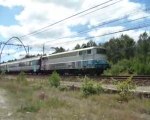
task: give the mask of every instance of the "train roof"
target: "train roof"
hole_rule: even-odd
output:
[[[36,57],[29,58],[19,59],[15,61],[10,62],[2,63],[0,65],[6,65],[13,64],[21,62],[26,62],[40,59],[40,56]]]
[[[93,49],[98,48],[106,49],[102,47],[87,47],[89,48],[85,48],[74,50],[63,52],[52,54],[46,56],[42,56],[42,58],[48,57],[51,56],[60,55],[68,53],[76,52],[80,51]],[[20,59],[15,61],[3,63],[0,64],[0,66],[3,65],[16,64],[14,63],[24,62],[36,60],[40,59],[41,56],[38,56],[30,58]]]
[[[67,51],[58,53],[52,54],[45,56],[41,57],[43,58],[51,56],[60,55],[68,53],[77,52],[85,50],[88,50],[97,48],[106,49],[102,47],[87,47],[89,48],[84,48],[80,49]]]

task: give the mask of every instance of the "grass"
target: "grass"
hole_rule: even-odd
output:
[[[92,95],[87,97],[83,97],[82,93],[79,91],[71,91],[65,90],[63,91],[57,88],[52,87],[48,84],[48,80],[29,81],[27,85],[25,84],[20,84],[15,80],[1,80],[0,83],[0,87],[6,89],[11,97],[12,97],[13,105],[15,108],[12,117],[17,120],[102,120],[100,119],[109,120],[140,120],[145,119],[145,120],[150,118],[150,100],[145,98],[139,99],[141,98],[135,98],[127,102],[119,102],[118,99],[119,96],[116,94],[105,94],[103,93],[99,95]]]

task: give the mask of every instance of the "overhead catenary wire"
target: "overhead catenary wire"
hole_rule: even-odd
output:
[[[106,33],[102,35],[100,37],[105,36],[110,34],[116,34],[116,33],[125,32],[125,31],[130,31],[130,30],[138,29],[138,27],[135,27],[135,28],[129,28],[129,29],[126,29],[122,31],[112,32],[107,34]],[[144,16],[144,17],[141,17],[136,19],[133,19],[129,21],[126,21],[122,23],[129,23],[129,22],[133,22],[133,21],[142,20],[143,19],[149,18],[150,16]],[[83,39],[75,40],[74,42],[76,42],[76,41],[81,41],[81,40],[90,39],[94,37],[88,37]],[[73,42],[73,41],[59,42],[59,45],[62,43],[62,44],[69,43],[69,42]],[[66,38],[76,38],[76,37],[81,37],[79,35],[76,35],[76,36],[66,37]],[[87,30],[83,32],[82,30],[82,33],[89,32],[89,30],[88,31]],[[99,27],[99,25],[94,27]],[[144,28],[146,27],[144,26]],[[131,17],[131,16],[130,16]],[[120,20],[120,19],[119,19]],[[114,22],[114,21],[113,21]],[[101,26],[101,25],[100,25]],[[147,27],[147,26],[146,26]],[[140,28],[140,27],[139,27]],[[142,28],[142,27],[141,28]],[[93,29],[93,28],[92,28]],[[90,30],[91,30],[91,29]],[[81,34],[81,33],[80,33]],[[56,41],[56,40],[55,41]],[[43,46],[44,46],[44,45]]]
[[[54,39],[53,41],[56,41],[61,39],[70,38],[75,38],[80,37],[81,34],[84,35],[82,34],[90,32],[94,29],[99,28],[105,25],[112,24],[110,23],[115,23],[115,22],[123,20],[123,19],[127,17],[123,17],[123,18],[116,19],[111,21],[107,21],[103,23],[98,24],[98,25],[86,30],[80,31],[79,31],[77,35],[66,36]],[[150,17],[150,15],[142,17],[140,17],[135,19],[129,20],[121,23],[119,24],[130,23],[131,22],[140,20],[145,19]],[[53,42],[51,41],[48,41],[45,43],[49,42]]]
[[[82,40],[93,39],[94,38],[106,36],[119,33],[125,32],[133,30],[140,29],[148,27],[150,27],[150,24],[145,24],[147,25],[144,25],[140,26],[142,25],[134,27],[122,30],[120,30],[113,32],[105,33],[101,35],[94,36],[88,37],[82,39],[74,40],[75,41],[72,40],[64,42],[59,42],[59,46],[61,44],[66,44],[72,42],[81,41]]]
[[[88,39],[92,39],[93,38],[106,36],[119,33],[125,32],[129,31],[143,28],[148,27],[150,27],[150,24],[144,24],[146,25],[142,25],[130,28],[126,29],[113,32],[107,33],[101,35],[89,37],[87,37],[83,39],[75,40],[74,42]],[[71,42],[72,44],[73,41],[72,40],[70,41],[62,42],[63,44],[66,44],[67,42],[67,44]],[[59,42],[60,45],[61,43],[61,42]]]
[[[104,26],[101,24],[106,24],[104,25],[112,23],[113,22],[117,22],[117,19],[110,21],[107,22],[111,22],[109,23],[105,22],[100,24],[101,25],[94,26],[94,27],[85,31],[81,31],[78,33],[82,34],[87,31],[89,30],[90,32],[92,28],[93,29],[101,27],[99,26]],[[99,37],[105,36],[113,34],[116,34],[117,32],[117,30],[116,32],[106,33],[102,35],[98,36],[87,37],[83,39],[77,40],[75,41],[78,41],[88,39]],[[29,35],[29,36],[37,33],[37,34],[41,32],[45,32],[40,30],[45,30],[47,28],[40,28],[42,29],[37,29],[40,31],[32,31],[36,33],[32,33],[32,32],[26,35],[20,37],[25,37]],[[126,29],[123,31],[118,31],[118,32],[119,33],[129,31],[132,29],[132,30],[136,30],[135,29],[129,28],[130,29]],[[94,12],[100,9],[100,8],[97,9],[92,11],[84,14],[83,16]],[[112,3],[108,5],[101,7],[104,8],[112,5],[115,3],[116,3],[118,2],[114,2],[114,3]],[[142,18],[138,18],[135,20],[135,19],[131,21],[136,21],[136,20],[140,19],[144,19],[144,17]],[[65,42],[61,42],[64,43],[68,43],[73,41],[68,41],[70,42],[67,41]],[[141,26],[138,28],[136,29],[144,28],[146,27],[141,27]],[[56,24],[54,22],[54,25],[59,24],[56,22]],[[45,26],[48,28],[52,26],[47,27],[49,26]],[[63,21],[60,20],[60,22],[64,22]],[[64,21],[68,20],[67,19],[65,20],[64,18]],[[146,15],[145,19],[147,17]],[[114,0],[109,0],[112,1]],[[150,26],[145,26],[148,27]],[[135,28],[137,27],[132,27]],[[120,1],[122,0],[118,0]],[[109,3],[108,1],[107,3]],[[71,18],[67,18],[69,19]],[[61,43],[60,41],[59,43]]]
[[[101,9],[103,9],[110,6],[115,4],[123,0],[119,0],[119,1],[113,3],[102,7],[95,10],[87,13],[83,15],[79,16],[76,17],[80,17],[85,16],[87,15],[97,11]],[[42,33],[46,31],[49,31],[51,29],[46,29],[46,28],[38,32],[36,32],[32,34],[31,35],[41,34]],[[25,37],[27,36],[22,36]],[[20,38],[22,38],[21,36]],[[29,35],[29,36],[30,36],[30,35]]]
[[[72,18],[86,12],[101,6],[113,1],[115,0],[108,0],[108,1],[101,3],[92,7],[77,13],[65,18],[53,23],[41,28],[27,34],[21,36],[18,38],[21,38],[31,35],[43,32],[45,31],[41,31],[47,28],[51,27],[57,24]],[[124,0],[119,0],[119,2],[122,1]],[[114,4],[115,4],[115,3],[114,2]],[[112,3],[112,5],[113,5],[113,4]],[[106,8],[106,7],[105,6],[105,8]],[[103,9],[103,8],[102,7],[102,9]]]

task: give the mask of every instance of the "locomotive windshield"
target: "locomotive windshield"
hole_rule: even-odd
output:
[[[96,51],[97,54],[106,54],[106,50],[101,48],[97,48]]]

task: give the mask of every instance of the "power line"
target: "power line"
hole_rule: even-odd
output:
[[[14,44],[10,43],[0,42],[1,46],[2,44],[7,45],[9,45],[12,46],[10,45],[15,46],[22,46],[24,45],[18,44]],[[24,46],[26,47],[27,47],[29,46]]]
[[[116,4],[122,1],[123,0],[118,0],[120,1],[117,1],[108,5],[102,7],[97,9],[84,14],[78,17],[82,17],[90,14],[97,11],[108,7]]]
[[[96,36],[88,37],[84,39],[77,40],[75,41],[81,41],[82,40],[89,39],[93,38],[106,36],[119,33],[125,32],[138,29],[148,27],[150,27],[150,24],[145,24],[147,25],[138,26],[131,28],[126,29],[117,31],[116,32],[112,32],[100,35]],[[66,42],[61,42],[64,43],[69,43],[73,41],[68,41]],[[60,43],[59,42],[59,44],[60,44]]]
[[[78,32],[78,35],[74,35],[61,37],[54,40],[54,41],[66,38],[74,38],[79,37],[80,34],[91,32],[91,30],[102,27],[102,26],[117,22],[118,21],[120,21],[126,18],[126,16],[124,17],[122,17],[114,20],[108,21],[98,24],[98,25],[91,28],[87,30],[81,31]],[[122,22],[121,24],[127,23],[140,20],[145,19],[150,17],[150,16],[144,16],[146,17],[142,17],[128,21]],[[52,41],[47,41],[50,42]],[[150,9],[149,8],[149,10],[150,10]],[[128,15],[129,15],[129,14],[128,13]],[[131,17],[131,16],[130,15],[130,17]],[[47,43],[47,42],[46,41],[46,43]]]
[[[113,3],[105,6],[97,9],[93,11],[92,11],[80,16],[76,16],[78,17],[81,17],[92,13],[104,8],[106,8],[119,2],[123,0],[119,0],[119,1]],[[50,29],[46,29],[46,28],[38,32],[31,34],[32,35],[40,34],[41,33],[49,30]],[[26,37],[26,36],[25,35],[25,37]]]
[[[115,0],[111,0],[107,1],[92,7],[77,13],[63,19],[51,24],[36,30],[25,35],[19,37],[21,38],[34,34],[41,32],[44,32],[40,30],[42,30],[53,26],[57,24],[67,20],[81,14],[88,11],[96,8],[110,2],[114,1]],[[121,1],[123,0],[119,0],[119,2]]]
[[[131,28],[126,29],[113,32],[107,33],[101,35],[95,36],[87,37],[83,39],[75,40],[74,42],[83,40],[95,38],[100,37],[106,36],[119,33],[125,32],[129,31],[143,28],[148,27],[150,27],[150,24],[145,24],[147,25],[139,26],[138,26]],[[72,39],[71,41],[61,42],[59,42],[59,44],[64,43],[62,44],[66,43],[64,44],[68,43],[73,42]]]

